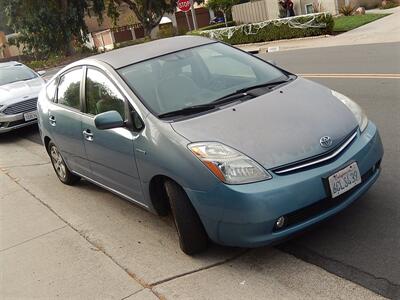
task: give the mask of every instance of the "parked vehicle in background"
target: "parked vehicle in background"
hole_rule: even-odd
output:
[[[224,17],[218,16],[210,20],[210,25],[222,23],[226,22],[225,21]]]
[[[33,124],[37,123],[37,101],[38,95],[41,89],[45,84],[45,80],[40,76],[44,74],[44,71],[37,73],[26,66],[18,62],[7,62],[5,63],[0,63],[0,133],[2,133]]]
[[[189,255],[205,250],[209,240],[228,246],[255,247],[279,241],[341,211],[367,191],[379,176],[383,149],[377,128],[366,116],[357,104],[344,95],[290,73],[249,54],[219,42],[202,37],[182,36],[119,49],[76,62],[62,69],[40,93],[38,105],[39,125],[43,142],[50,156],[56,175],[64,184],[72,184],[84,178],[153,212],[164,216],[171,210],[177,228],[181,249]]]

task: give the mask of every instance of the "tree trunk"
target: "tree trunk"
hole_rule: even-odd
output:
[[[73,46],[73,40],[68,40],[70,41],[67,41],[65,49],[65,56],[73,56],[71,55],[75,54],[75,48]]]
[[[70,56],[74,54],[75,50],[73,46],[73,42],[72,37],[65,32],[64,33],[65,41],[65,45],[64,52],[65,56]],[[68,0],[61,0],[61,7],[63,12],[62,21],[61,19],[62,24],[65,24],[66,20],[65,19],[66,14],[67,16],[68,6]]]
[[[144,26],[143,24],[144,32],[145,37],[147,37],[151,38],[151,32],[153,28],[150,24],[145,24]]]
[[[227,15],[226,11],[223,12],[224,18],[225,26],[228,27],[227,16]]]

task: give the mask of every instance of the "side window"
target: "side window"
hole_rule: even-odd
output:
[[[76,69],[69,72],[60,77],[60,81],[59,81],[57,97],[58,103],[75,109],[80,110],[80,84],[82,76],[82,69]]]
[[[94,115],[109,111],[114,110],[120,113],[121,117],[125,120],[125,111],[124,98],[112,82],[101,72],[97,70],[93,69],[88,69],[86,79],[86,89],[85,93],[86,97],[86,101],[87,113]]]
[[[46,95],[49,101],[50,101],[54,102],[55,94],[57,88],[56,81],[57,80],[53,80],[53,81],[49,83],[46,89]]]

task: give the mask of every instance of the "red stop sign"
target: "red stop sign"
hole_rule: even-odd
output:
[[[178,7],[181,11],[186,12],[190,10],[191,6],[191,4],[189,0],[178,0],[177,5]]]

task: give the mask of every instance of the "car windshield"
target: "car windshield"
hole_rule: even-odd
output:
[[[33,71],[23,65],[13,65],[15,66],[4,67],[0,68],[0,86],[8,84],[19,81],[24,81],[36,78],[37,76]]]
[[[287,80],[289,78],[282,71],[246,53],[221,43],[212,43],[162,56],[121,68],[117,71],[149,109],[158,116],[172,112],[209,104],[241,90],[251,87],[265,84],[271,82]]]

